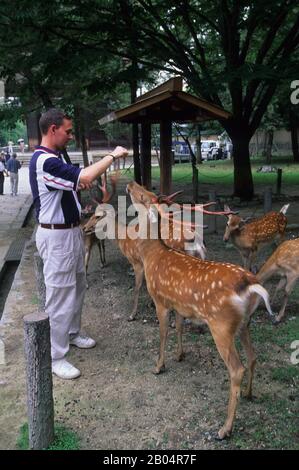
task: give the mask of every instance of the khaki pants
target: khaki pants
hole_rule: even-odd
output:
[[[81,317],[82,309],[86,287],[86,282],[84,264],[84,246],[82,232],[80,228],[76,227],[72,229],[54,230],[38,227],[36,235],[36,243],[38,251],[44,263],[44,276],[46,288],[46,301],[45,310],[49,318],[50,324],[51,346],[51,355],[53,360],[60,359],[66,355],[69,349],[69,335],[75,335],[79,333],[81,324]]]

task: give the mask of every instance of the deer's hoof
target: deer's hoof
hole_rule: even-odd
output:
[[[241,391],[241,397],[248,400],[252,401],[254,397],[254,395],[253,397],[251,390],[249,393],[246,389],[245,391]]]
[[[181,353],[176,355],[176,361],[179,362],[183,361],[185,358],[185,353],[183,352]]]
[[[165,372],[165,366],[164,364],[160,367],[157,366],[154,370],[153,373],[154,375],[158,375],[164,372]]]
[[[128,317],[128,321],[130,322],[135,321],[136,317],[135,319],[135,316],[131,315]]]
[[[221,441],[230,437],[231,431],[228,430],[224,427],[217,432],[219,433],[215,433],[214,438],[215,440],[220,441]]]

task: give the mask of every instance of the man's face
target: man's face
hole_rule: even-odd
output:
[[[74,139],[73,138],[72,121],[68,119],[64,119],[62,125],[59,127],[55,127],[57,126],[53,125],[50,127],[50,131],[52,135],[54,144],[57,150],[62,150],[66,147],[70,140]]]

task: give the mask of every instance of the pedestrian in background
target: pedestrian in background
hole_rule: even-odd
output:
[[[4,179],[4,175],[5,173],[7,177],[8,176],[5,168],[4,160],[1,153],[0,162],[0,195],[3,195]]]
[[[17,154],[13,153],[12,157],[8,160],[6,167],[7,171],[8,171],[10,176],[11,190],[11,196],[17,196],[18,188],[18,172],[21,167],[21,163],[17,159]]]

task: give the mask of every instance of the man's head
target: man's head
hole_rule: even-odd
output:
[[[42,135],[43,140],[46,139],[47,145],[56,150],[61,150],[65,148],[69,141],[73,139],[72,123],[71,118],[62,111],[55,108],[51,108],[43,114],[40,119],[39,124]]]
[[[12,156],[15,160],[17,158],[17,154],[15,153],[14,152]]]

